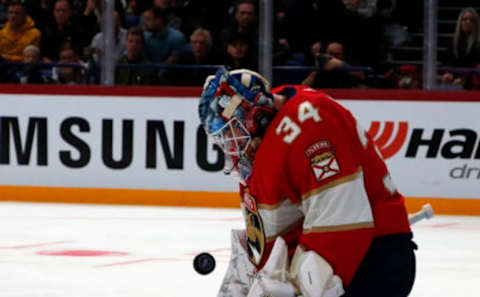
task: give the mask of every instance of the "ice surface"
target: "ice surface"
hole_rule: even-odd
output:
[[[24,203],[1,202],[0,210],[0,296],[5,297],[187,297],[215,297],[227,266],[230,250],[230,229],[242,229],[244,225],[239,209],[184,208]],[[479,296],[478,285],[480,278],[480,217],[437,216],[432,219],[421,221],[414,226],[414,239],[419,246],[417,253],[417,276],[415,286],[411,295],[416,297]],[[216,258],[217,266],[214,272],[205,276],[195,273],[192,262],[195,255],[205,251],[212,253]]]

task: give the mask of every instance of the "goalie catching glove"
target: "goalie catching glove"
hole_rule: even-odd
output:
[[[298,245],[290,268],[290,275],[301,291],[303,297],[315,297],[319,296],[324,297],[337,297],[343,295],[344,291],[342,281],[338,276],[334,274],[333,270],[329,263],[314,251],[305,251]]]
[[[262,297],[266,296],[279,297],[293,297],[297,296],[297,291],[290,279],[288,271],[288,250],[285,242],[282,237],[278,237],[273,246],[270,256],[264,266],[263,269],[258,272],[247,297]]]

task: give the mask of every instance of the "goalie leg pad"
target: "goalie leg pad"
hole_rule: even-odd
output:
[[[299,245],[291,262],[290,273],[294,281],[302,293],[302,297],[314,297],[318,296],[325,297],[337,297],[343,295],[344,291],[341,279],[336,275],[334,275],[333,269],[329,263],[314,251],[309,251],[305,252]]]
[[[264,276],[259,276],[253,284],[251,289],[247,297],[266,297],[264,296],[273,297],[293,297],[297,296],[296,291],[292,283],[287,281],[282,281]]]
[[[254,266],[248,259],[248,255],[246,247],[246,235],[245,230],[232,230],[231,237],[231,258],[217,297],[246,297],[254,280]]]

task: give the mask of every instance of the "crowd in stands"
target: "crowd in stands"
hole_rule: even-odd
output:
[[[464,8],[459,14],[451,44],[449,48],[445,63],[447,66],[465,68],[480,67],[480,21],[478,13],[472,8]],[[441,78],[442,84],[448,84],[462,86],[467,89],[480,88],[480,78],[477,72],[468,71],[460,73],[453,73],[448,71],[442,74]]]
[[[116,61],[115,83],[125,85],[162,85],[201,86],[207,75],[214,73],[218,65],[226,65],[233,69],[246,68],[258,71],[259,21],[258,0],[115,0],[114,31],[114,57]],[[388,48],[398,43],[398,36],[390,34],[399,25],[413,28],[423,25],[422,1],[410,0],[313,0],[309,1],[279,0],[274,2],[273,66],[309,66],[314,69],[275,75],[278,81],[303,84],[316,88],[366,88],[372,86],[368,72],[351,66],[362,66],[385,76],[384,87],[411,89],[421,88],[421,70],[418,66],[406,65],[394,68],[388,64]],[[100,83],[100,70],[103,64],[104,34],[102,30],[104,0],[0,0],[0,82],[82,84]],[[460,13],[448,57],[442,63],[454,67],[476,67],[480,62],[480,21],[474,8],[466,8]],[[444,84],[461,85],[470,88],[480,87],[480,79],[475,72],[455,73],[444,71],[438,78]],[[52,68],[49,63],[63,63]]]

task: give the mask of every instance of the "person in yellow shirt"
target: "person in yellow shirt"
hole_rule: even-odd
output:
[[[24,48],[29,45],[34,45],[38,47],[40,44],[41,33],[35,26],[35,24],[31,17],[27,14],[24,4],[20,1],[15,0],[10,3],[8,10],[8,20],[4,28],[0,32],[0,54],[3,59],[11,61],[22,61]]]

